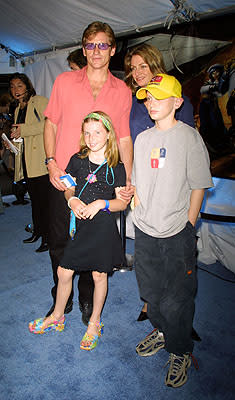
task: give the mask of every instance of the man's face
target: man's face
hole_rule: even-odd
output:
[[[109,65],[110,58],[115,54],[116,47],[112,48],[110,47],[109,46],[107,50],[100,50],[97,45],[100,43],[105,43],[110,44],[110,41],[107,35],[103,32],[100,32],[95,35],[90,37],[86,40],[86,44],[89,43],[95,43],[97,44],[93,50],[88,50],[84,48],[83,49],[83,53],[84,55],[87,59],[88,67],[89,65],[93,68],[96,69],[100,69],[104,67]]]

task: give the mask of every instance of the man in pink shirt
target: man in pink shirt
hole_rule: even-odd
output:
[[[87,59],[87,66],[80,71],[66,72],[58,76],[54,84],[49,102],[45,112],[46,119],[44,135],[44,140],[46,156],[46,162],[48,169],[51,183],[50,226],[49,245],[55,286],[52,289],[52,295],[55,303],[58,279],[57,274],[57,268],[61,259],[68,236],[69,226],[69,210],[63,194],[64,188],[59,176],[64,175],[66,167],[71,156],[79,150],[79,144],[81,124],[85,116],[92,111],[98,110],[106,112],[111,118],[116,131],[121,159],[125,166],[127,179],[126,184],[126,191],[122,194],[128,198],[131,192],[130,184],[133,155],[133,147],[129,129],[129,120],[132,98],[130,89],[123,82],[112,75],[108,69],[111,56],[115,54],[116,46],[114,34],[111,28],[108,24],[100,22],[93,22],[84,31],[82,41],[84,55]],[[82,319],[86,325],[92,311],[93,295],[93,282],[91,274],[82,272],[78,283],[80,308],[83,314]],[[71,312],[72,308],[73,290],[66,306],[65,313]],[[54,308],[53,304],[47,315],[50,315]]]

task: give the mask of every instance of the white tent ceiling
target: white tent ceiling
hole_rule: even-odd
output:
[[[153,44],[162,52],[166,66],[168,70],[222,47],[229,43],[224,40],[210,40],[187,36],[176,35],[172,38],[169,30],[163,29],[166,33],[151,34],[157,29],[163,27],[165,22],[169,25],[172,21],[173,13],[179,11],[176,15],[183,22],[181,17],[187,15],[187,11],[196,12],[200,20],[212,16],[228,15],[235,12],[234,0],[118,0],[107,0],[86,2],[78,0],[0,0],[1,13],[0,34],[0,74],[7,74],[17,72],[25,72],[32,81],[37,93],[49,97],[54,80],[58,74],[68,69],[66,58],[69,52],[78,47],[81,42],[82,33],[89,23],[95,20],[99,20],[109,23],[118,37],[128,37],[127,47],[135,45],[139,42],[147,41]],[[223,33],[223,25],[217,28]],[[216,39],[221,39],[220,35],[216,35]],[[22,60],[25,64],[25,68],[22,67]],[[119,56],[118,49],[118,59],[122,60]],[[174,4],[179,6],[174,8]]]
[[[169,15],[175,9],[172,3],[182,3],[192,7],[195,12],[201,16],[215,12],[223,13],[226,10],[234,6],[234,0],[178,0],[173,1],[167,0],[101,0],[103,1],[91,0],[88,2],[77,0],[41,0],[37,1],[27,0],[0,0],[1,17],[0,30],[0,43],[16,53],[23,54],[68,45],[72,46],[80,42],[83,30],[89,23],[95,20],[100,20],[109,23],[112,27],[117,35],[143,30],[148,27],[161,25]]]

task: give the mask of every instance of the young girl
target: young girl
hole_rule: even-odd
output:
[[[29,332],[42,334],[51,330],[63,331],[65,323],[64,309],[72,288],[72,278],[75,271],[92,271],[94,283],[93,310],[86,332],[80,344],[80,349],[91,350],[97,345],[98,339],[103,332],[103,324],[100,318],[107,292],[107,273],[112,271],[114,265],[121,265],[124,261],[124,256],[115,218],[113,212],[125,210],[127,203],[120,197],[119,192],[125,185],[126,179],[124,165],[119,162],[119,156],[115,133],[110,118],[104,113],[99,111],[91,113],[85,117],[82,124],[81,147],[79,153],[72,156],[65,172],[71,174],[76,180],[77,186],[65,190],[65,197],[71,210],[70,234],[72,238],[68,242],[58,270],[58,277],[59,281],[55,308],[53,313],[45,319],[41,318],[29,323]],[[71,226],[76,217],[76,226]]]

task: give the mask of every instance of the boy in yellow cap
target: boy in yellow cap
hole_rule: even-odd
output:
[[[169,362],[169,369],[165,379],[165,385],[173,387],[181,387],[187,380],[187,370],[191,364],[190,356],[193,350],[193,342],[191,336],[194,311],[194,299],[197,287],[196,266],[196,237],[195,224],[200,210],[205,188],[213,187],[209,166],[209,158],[206,148],[200,135],[196,130],[180,121],[176,121],[174,115],[183,102],[181,95],[181,85],[175,77],[164,74],[159,74],[151,80],[147,86],[138,90],[136,95],[138,99],[146,99],[146,105],[151,118],[155,121],[155,126],[141,133],[136,140],[134,150],[134,163],[132,175],[132,183],[135,189],[133,216],[135,227],[135,263],[137,280],[141,298],[148,303],[148,316],[155,329],[135,347],[139,356],[151,356],[163,348],[170,353]]]

